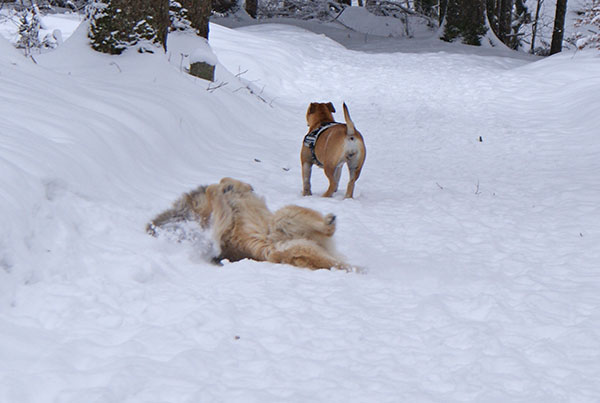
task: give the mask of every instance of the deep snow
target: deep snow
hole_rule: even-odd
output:
[[[194,36],[170,35],[168,54],[110,56],[97,54],[87,48],[84,26],[54,52],[37,56],[35,66],[0,39],[0,223],[0,402],[281,402],[598,401],[600,364],[600,230],[599,139],[600,58],[593,52],[566,53],[545,59],[522,58],[506,52],[428,42],[429,51],[398,50],[382,52],[389,38],[372,44],[378,53],[350,50],[326,37],[288,25],[266,24],[232,30],[213,23],[210,43],[219,61],[216,83],[210,85],[183,72],[189,56],[200,44]],[[366,268],[365,274],[306,270],[246,260],[218,267],[206,262],[206,233],[193,242],[148,237],[143,226],[184,191],[229,175],[250,182],[273,209],[295,203],[338,215],[337,247],[349,261]],[[300,144],[306,131],[305,110],[310,101],[347,102],[357,127],[364,134],[369,154],[353,200],[301,197]],[[323,173],[313,171],[313,190],[316,195],[327,188]]]

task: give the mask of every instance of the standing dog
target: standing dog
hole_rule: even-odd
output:
[[[355,184],[361,172],[366,156],[366,150],[363,138],[360,132],[356,130],[354,124],[350,118],[347,106],[343,103],[343,111],[346,124],[335,123],[332,115],[335,111],[334,104],[330,103],[311,103],[308,108],[306,118],[310,133],[305,136],[301,152],[301,157],[303,184],[303,195],[311,195],[311,173],[313,164],[322,167],[329,181],[329,186],[323,197],[331,197],[337,191],[343,165],[347,163],[349,174],[349,179],[346,191],[345,198],[352,198]]]
[[[156,235],[157,228],[176,221],[193,220],[198,221],[203,227],[212,226],[212,237],[219,247],[220,253],[216,260],[227,259],[231,261],[237,261],[245,258],[276,263],[283,263],[311,269],[323,269],[338,268],[350,271],[351,267],[336,257],[331,238],[335,231],[335,216],[331,214],[324,216],[315,210],[293,205],[286,206],[273,213],[267,207],[264,200],[255,194],[251,185],[231,178],[223,178],[219,183],[200,187],[189,193],[185,194],[174,203],[172,208],[158,215],[146,228],[151,235]]]

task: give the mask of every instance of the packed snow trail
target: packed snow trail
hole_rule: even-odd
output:
[[[465,47],[428,53],[367,53],[351,51],[325,37],[288,26],[270,24],[235,30],[211,25],[211,44],[220,61],[217,80],[228,84],[215,90],[181,72],[181,59],[194,48],[195,38],[171,34],[168,57],[130,54],[118,59],[89,51],[82,31],[33,67],[13,55],[1,60],[0,101],[5,114],[0,145],[2,221],[8,228],[0,239],[0,402],[285,402],[596,401],[600,395],[600,309],[600,230],[600,190],[597,183],[599,143],[594,136],[600,121],[591,111],[600,88],[596,57],[589,53],[559,56],[535,62],[502,56],[464,54]],[[206,262],[204,240],[180,242],[146,236],[143,225],[184,191],[229,175],[251,183],[273,210],[291,202],[338,215],[337,246],[349,261],[365,267],[366,274],[301,270],[289,266],[246,261],[216,267]],[[365,137],[368,158],[352,200],[301,197],[300,145],[307,128],[303,117],[310,101],[347,102],[355,124]],[[318,194],[327,188],[323,172],[313,169],[313,193]]]

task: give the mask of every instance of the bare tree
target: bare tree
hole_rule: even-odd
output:
[[[561,52],[562,48],[562,44],[564,35],[564,31],[565,19],[567,7],[567,0],[557,0],[555,18],[550,51],[551,55]]]
[[[535,49],[535,44],[537,33],[538,27],[538,23],[540,18],[540,14],[541,6],[543,2],[543,0],[537,0],[535,17],[534,18],[532,29],[532,35],[530,53],[534,53]]]

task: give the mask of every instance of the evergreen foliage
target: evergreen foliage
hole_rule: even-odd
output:
[[[24,49],[26,55],[30,54],[32,48],[39,48],[43,45],[39,38],[39,32],[41,25],[41,21],[38,8],[34,5],[33,7],[23,10],[19,20],[20,24],[18,32],[19,36],[15,46],[20,49]]]
[[[169,0],[169,8],[170,26],[169,31],[183,31],[192,29],[192,25],[189,17],[189,13],[187,9],[178,1],[174,0]]]
[[[449,0],[446,8],[445,19],[444,33],[441,39],[450,42],[460,38],[464,44],[472,45],[481,46],[481,38],[486,34],[487,30],[485,24],[484,5],[483,0]]]

